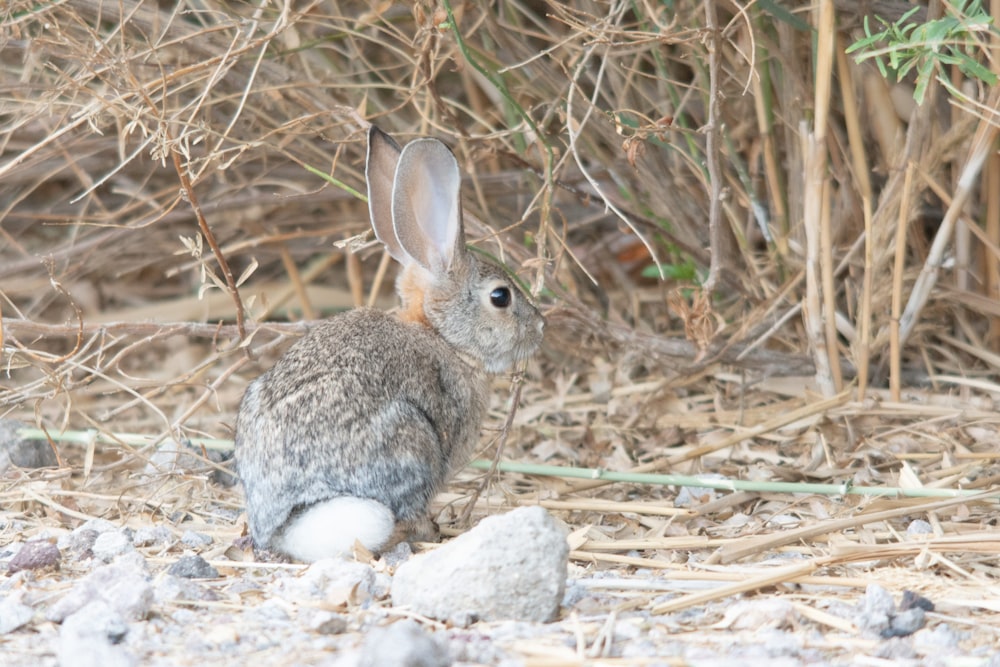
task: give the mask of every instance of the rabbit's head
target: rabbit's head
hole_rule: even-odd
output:
[[[488,260],[471,254],[465,246],[461,202],[461,177],[458,163],[449,149],[439,140],[428,138],[414,140],[402,148],[390,137],[373,125],[369,131],[366,170],[370,215],[376,236],[403,267],[396,286],[402,302],[401,318],[428,326],[463,354],[481,364],[488,372],[498,373],[534,353],[541,343],[544,319],[504,269]]]

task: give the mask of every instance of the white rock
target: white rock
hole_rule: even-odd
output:
[[[369,632],[363,644],[359,667],[382,667],[390,665],[394,667],[448,667],[453,663],[446,649],[427,633],[414,621],[408,619],[382,627],[375,628]]]
[[[208,535],[190,530],[186,530],[181,538],[181,542],[186,546],[193,548],[200,548],[208,546],[212,543],[213,539]]]
[[[143,526],[137,529],[133,536],[132,542],[134,546],[139,547],[157,546],[166,545],[173,541],[174,537],[173,532],[165,526],[158,525],[156,526]]]
[[[82,579],[65,595],[53,605],[46,614],[46,618],[55,622],[62,622],[67,618],[92,602],[100,601],[105,603],[127,621],[136,621],[145,619],[148,614],[154,598],[154,591],[141,557],[137,560],[126,556],[111,564],[99,567]]]
[[[528,507],[484,519],[473,529],[432,552],[415,556],[398,568],[392,584],[392,600],[395,605],[407,606],[417,613],[441,620],[466,619],[489,621],[511,619],[546,622],[556,617],[566,584],[568,552],[565,529],[540,507]]]
[[[34,610],[30,607],[20,602],[20,595],[15,594],[0,600],[0,635],[8,634],[29,623],[34,618]]]
[[[93,600],[65,618],[60,629],[60,639],[57,654],[60,667],[132,667],[137,664],[136,658],[120,643],[128,631],[128,627],[121,615],[103,600]]]
[[[272,587],[272,592],[289,601],[297,601],[311,599],[322,599],[332,596],[338,596],[338,591],[351,590],[365,597],[372,597],[375,592],[376,579],[374,569],[365,564],[338,558],[319,560],[311,565],[299,575],[278,579]]]
[[[793,604],[786,599],[764,597],[737,601],[728,606],[723,619],[716,627],[734,630],[760,630],[766,628],[785,628],[792,627],[797,618],[797,613]]]
[[[91,548],[95,558],[106,563],[109,563],[118,557],[135,549],[129,537],[122,530],[113,530],[98,534]]]

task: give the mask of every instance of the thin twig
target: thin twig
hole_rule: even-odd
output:
[[[723,232],[721,218],[722,196],[722,178],[719,163],[718,135],[719,131],[718,99],[719,93],[719,34],[716,3],[710,0],[704,3],[706,22],[706,46],[709,58],[708,116],[704,131],[706,139],[706,163],[709,181],[709,234],[711,253],[709,272],[703,287],[706,292],[713,292],[724,264],[729,258],[724,256]]]

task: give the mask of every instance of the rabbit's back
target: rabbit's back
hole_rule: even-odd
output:
[[[345,496],[376,499],[388,507],[399,521],[419,518],[456,465],[463,465],[476,441],[487,401],[488,381],[483,369],[465,362],[455,349],[426,327],[373,309],[358,309],[321,322],[283,356],[273,368],[248,386],[237,420],[236,459],[247,496],[248,519],[255,543],[264,547],[293,512],[330,498]]]

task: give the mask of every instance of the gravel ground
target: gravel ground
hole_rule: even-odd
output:
[[[986,631],[929,609],[933,603],[916,595],[905,598],[877,585],[833,595],[817,587],[799,587],[691,607],[679,612],[655,615],[649,609],[680,594],[704,589],[705,583],[678,581],[652,570],[599,569],[571,562],[557,620],[549,623],[508,620],[484,622],[468,617],[437,621],[393,605],[390,593],[394,569],[412,557],[406,546],[369,563],[332,560],[306,565],[255,562],[230,540],[200,531],[156,524],[124,529],[102,520],[85,522],[73,530],[44,530],[23,543],[15,537],[31,527],[8,519],[0,527],[6,545],[0,551],[0,565],[10,573],[0,581],[0,662],[7,666],[90,665],[227,665],[257,662],[279,665],[727,665],[766,660],[779,665],[917,664],[1000,665],[996,630]],[[231,535],[232,522],[221,519],[221,535]]]

